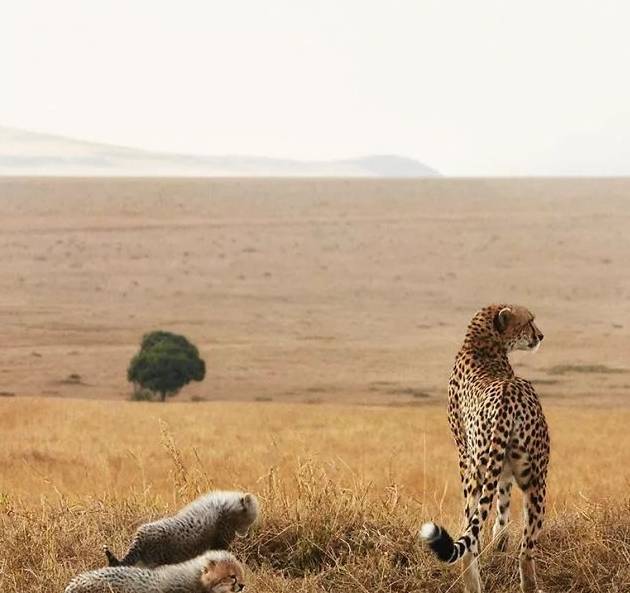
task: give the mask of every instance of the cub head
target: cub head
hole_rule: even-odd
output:
[[[247,535],[249,528],[256,519],[258,515],[258,503],[257,498],[252,494],[248,493],[241,496],[235,506],[234,518],[236,525],[236,531],[238,535],[243,536]]]
[[[245,588],[243,567],[237,559],[231,554],[227,552],[210,552],[211,556],[205,561],[200,578],[201,584],[201,590],[205,593],[237,593],[241,591]]]
[[[497,307],[493,321],[494,328],[508,351],[519,350],[536,351],[544,337],[544,336],[534,322],[534,315],[524,307],[511,305]]]

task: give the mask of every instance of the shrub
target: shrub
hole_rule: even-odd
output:
[[[140,350],[131,360],[127,374],[128,380],[134,384],[134,390],[143,389],[159,396],[161,401],[165,401],[166,397],[174,396],[186,385],[191,381],[202,381],[205,376],[205,361],[200,358],[198,350],[188,339],[183,336],[159,330],[145,335],[142,340]]]

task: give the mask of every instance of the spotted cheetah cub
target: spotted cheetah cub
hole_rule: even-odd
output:
[[[153,569],[124,566],[103,568],[81,574],[74,578],[65,589],[65,593],[229,593],[242,591],[244,587],[244,575],[242,566],[232,554],[226,551],[210,551],[198,557],[182,563],[163,566]]]
[[[246,535],[249,528],[258,516],[258,501],[253,494],[234,491],[213,491],[197,499],[174,515],[140,526],[125,556],[119,560],[105,545],[104,550],[110,567],[141,565],[149,568],[169,564],[175,564],[195,557],[210,549],[220,550],[228,547],[236,535]]]

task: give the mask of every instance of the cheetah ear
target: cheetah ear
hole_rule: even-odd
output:
[[[512,315],[511,309],[504,307],[498,311],[494,318],[494,327],[499,333],[503,333],[506,329],[510,319]]]
[[[208,560],[205,564],[201,572],[200,580],[204,591],[208,591],[212,590],[216,584],[216,564],[217,564],[215,560]]]

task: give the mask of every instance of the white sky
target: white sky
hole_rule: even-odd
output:
[[[574,174],[593,175],[630,174],[630,2],[597,0],[496,1],[240,0],[4,0],[0,5],[0,124],[87,139],[159,150],[209,154],[239,154],[324,159],[378,153],[394,153],[414,157],[444,173],[454,175]]]

